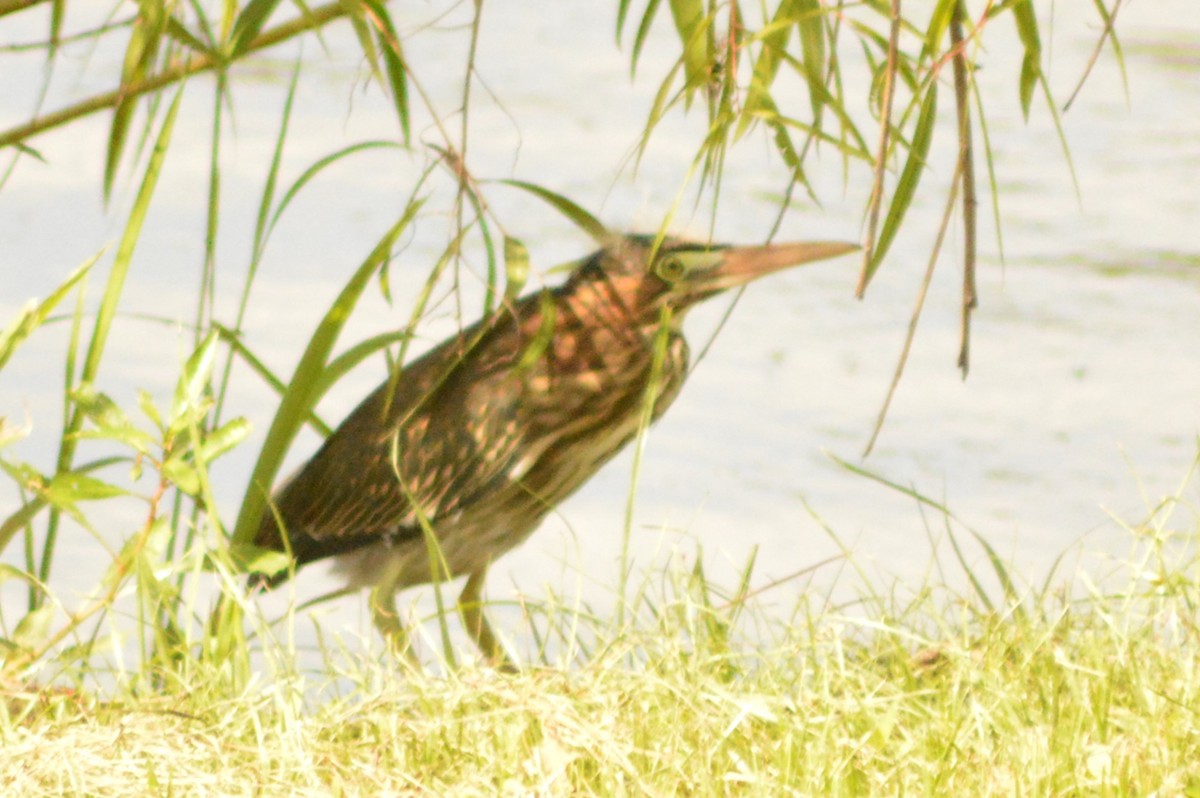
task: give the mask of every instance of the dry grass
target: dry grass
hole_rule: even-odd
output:
[[[406,673],[390,662],[361,658],[337,678],[283,672],[231,689],[227,670],[192,667],[188,682],[105,700],[67,691],[11,695],[0,725],[0,784],[5,795],[575,795],[710,794],[773,795],[949,794],[954,795],[1200,795],[1200,646],[1196,610],[1196,565],[1192,561],[1165,580],[1134,593],[1031,607],[1001,616],[961,599],[937,611],[929,600],[888,618],[819,614],[784,629],[769,647],[732,646],[719,613],[684,591],[658,605],[657,621],[612,639],[587,664],[571,669],[533,669],[511,676],[468,666],[444,676]]]

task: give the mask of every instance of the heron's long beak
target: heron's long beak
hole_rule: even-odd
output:
[[[705,292],[716,292],[746,284],[758,278],[787,268],[835,257],[858,250],[860,246],[847,242],[819,241],[785,243],[746,247],[733,247],[720,252],[721,259],[698,280]]]

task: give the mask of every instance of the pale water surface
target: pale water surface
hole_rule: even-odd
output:
[[[874,454],[860,458],[896,361],[951,175],[947,159],[934,164],[925,195],[864,303],[851,298],[857,264],[851,259],[784,274],[749,288],[671,412],[651,431],[639,481],[631,550],[640,568],[689,562],[702,547],[710,575],[726,585],[757,548],[756,586],[808,568],[840,551],[820,523],[835,531],[873,582],[904,594],[922,584],[936,551],[952,584],[963,584],[943,540],[944,521],[904,496],[839,467],[835,455],[941,500],[1037,584],[1063,552],[1099,578],[1129,549],[1129,537],[1111,516],[1137,523],[1160,497],[1175,493],[1196,456],[1200,422],[1200,16],[1191,0],[1129,3],[1120,14],[1130,96],[1108,51],[1064,121],[1079,184],[1078,199],[1044,106],[1023,122],[1016,97],[1016,40],[995,39],[984,65],[1006,253],[1001,264],[986,198],[971,372],[966,382],[956,372],[958,261],[949,255],[939,267],[909,366]],[[613,49],[612,13],[542,2],[536,15],[504,2],[487,4],[478,68],[501,107],[477,87],[469,159],[477,176],[526,178],[565,193],[618,227],[652,230],[673,201],[690,161],[701,119],[668,119],[636,176],[617,176],[667,66],[649,44],[639,80],[630,84],[627,55]],[[357,157],[325,175],[300,197],[270,244],[249,318],[248,342],[282,375],[292,368],[318,315],[404,203],[424,160],[394,151]],[[45,294],[69,269],[116,236],[136,186],[126,177],[107,213],[97,197],[107,117],[35,141],[48,163],[24,162],[0,197],[0,318],[8,319],[28,296]],[[560,509],[527,544],[494,567],[489,594],[496,601],[553,590],[606,606],[615,586],[632,458],[627,451]],[[206,123],[180,129],[134,265],[125,308],[190,321],[201,260],[208,129]],[[240,71],[233,118],[238,133],[226,150],[219,294],[223,318],[230,319],[291,62],[279,57]],[[361,65],[335,55],[354,51],[346,29],[327,31],[332,57],[311,48],[287,156],[288,180],[317,158],[351,141],[395,136],[395,119],[374,91],[346,94]],[[10,453],[50,468],[65,329],[40,332],[0,376],[0,415],[32,418],[34,434]],[[139,386],[165,398],[190,336],[137,320],[122,320],[103,369],[103,389],[129,404]],[[716,235],[725,240],[760,241],[770,229],[783,172],[762,140],[742,146],[728,166]],[[804,205],[788,215],[779,238],[857,238],[867,174],[857,171],[843,190],[836,152],[813,164],[824,207]],[[373,291],[348,329],[347,342],[404,323],[419,280],[444,239],[449,220],[424,219],[391,271],[397,299],[391,309]],[[526,240],[539,270],[583,254],[590,244],[563,219],[522,194],[496,187],[488,195],[509,232]],[[1058,4],[1047,40],[1051,85],[1065,100],[1099,35],[1090,4]],[[242,369],[225,412],[252,418],[258,435],[213,474],[230,523],[258,443],[275,407],[272,394]],[[409,56],[444,113],[455,107],[465,34],[447,25],[410,38]],[[102,90],[118,53],[72,51],[60,65],[54,98]],[[763,593],[765,604],[790,609],[799,591],[854,590],[856,577],[836,562]],[[92,584],[105,560],[82,533],[67,540],[55,584],[62,591]],[[324,417],[339,419],[384,373],[381,360],[355,372],[326,399]],[[687,326],[695,352],[713,335],[727,302],[694,311]],[[33,99],[6,93],[0,103],[0,124],[20,122]],[[332,624],[363,621],[359,598],[321,609]],[[424,330],[430,342],[454,326],[455,303],[446,300]],[[115,530],[135,528],[144,510],[133,504],[101,516]],[[195,86],[181,118],[202,119],[210,93]],[[411,31],[438,12],[423,6],[394,14]],[[686,206],[678,230],[703,235],[707,218]],[[294,450],[297,464],[318,444],[310,434]],[[300,585],[304,597],[333,586],[316,578]],[[964,540],[974,566],[985,568],[981,549]],[[9,489],[0,495],[0,515],[17,505]],[[422,141],[435,141],[426,118],[414,131]],[[44,31],[44,20],[29,18],[29,40]],[[952,150],[950,130],[942,129],[934,145]],[[25,80],[36,81],[41,62],[31,58]],[[1200,483],[1185,489],[1194,514]]]

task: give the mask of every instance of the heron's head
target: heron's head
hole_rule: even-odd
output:
[[[632,317],[643,319],[658,315],[666,305],[678,319],[690,307],[725,290],[744,285],[758,278],[784,269],[841,255],[859,249],[855,244],[831,241],[783,243],[744,247],[700,243],[667,237],[654,247],[655,236],[631,235],[619,238],[584,261],[573,273],[566,287],[579,295],[593,295],[599,301],[618,301]]]

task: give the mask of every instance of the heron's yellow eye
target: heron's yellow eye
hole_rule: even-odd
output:
[[[673,282],[683,277],[687,271],[687,267],[679,256],[667,255],[659,260],[655,267],[655,273],[662,279],[668,282]]]

